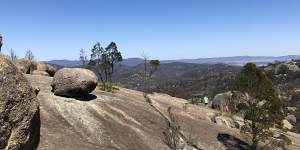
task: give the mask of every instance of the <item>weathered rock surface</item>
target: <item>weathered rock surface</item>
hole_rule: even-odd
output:
[[[31,62],[25,59],[18,59],[15,63],[16,66],[22,73],[29,74],[33,72],[33,70],[37,69],[33,67],[35,67],[36,66],[32,63],[29,63]]]
[[[218,116],[214,118],[216,119],[215,120],[216,124],[220,125],[224,125],[231,128],[236,128],[236,125],[232,118],[224,116]]]
[[[62,96],[73,97],[81,97],[86,95],[93,91],[96,88],[97,84],[97,76],[91,71],[86,69],[78,68],[65,68],[58,71],[53,78],[52,85],[51,83],[53,93],[56,95]]]
[[[29,74],[41,75],[50,76],[54,76],[55,72],[56,72],[56,68],[48,64],[42,63],[44,62],[35,61],[31,61],[24,59],[20,59],[16,61],[16,66],[22,73]],[[42,72],[44,73],[41,73]]]
[[[286,68],[287,71],[290,71],[295,72],[300,70],[299,67],[294,63],[296,62],[292,62],[293,61],[289,62],[285,62],[280,64],[275,67],[275,74],[281,73],[283,68]]]
[[[294,127],[293,126],[288,120],[284,119],[283,122],[283,128],[286,128],[290,130]]]
[[[285,119],[289,121],[292,125],[296,125],[297,121],[297,117],[296,119],[295,115],[292,115],[290,114],[286,116]]]
[[[43,71],[35,70],[31,73],[34,75],[37,75],[50,76],[47,72]]]
[[[92,150],[122,149],[127,150],[165,150],[169,149],[164,142],[165,138],[163,132],[167,130],[167,125],[163,117],[146,102],[141,92],[122,88],[114,93],[103,92],[96,89],[88,96],[84,98],[80,98],[82,101],[72,98],[68,98],[54,95],[51,91],[51,85],[52,78],[50,77],[31,75],[26,75],[28,79],[32,82],[33,87],[37,87],[41,90],[38,95],[41,112],[41,139],[38,149],[41,150],[63,149]],[[197,105],[186,104],[186,100],[169,96],[165,94],[155,94],[149,95],[153,106],[160,110],[163,115],[168,116],[168,108],[172,106],[172,111],[176,117],[183,133],[188,137],[194,138],[200,148],[204,150],[210,150],[231,149],[225,145],[218,139],[219,134],[227,134],[242,139],[239,130],[214,123],[207,119],[208,114],[214,116],[218,111]],[[288,149],[299,149],[300,138],[294,134],[291,135],[293,143]]]
[[[235,128],[239,129],[244,125],[243,121],[244,121],[243,119],[237,116],[234,116],[230,117],[221,115],[219,116],[214,116],[216,117],[212,120],[217,124],[220,125],[224,125],[230,128]]]
[[[40,136],[39,132],[40,128],[40,124],[39,111],[38,101],[35,93],[30,84],[27,80],[9,60],[0,55],[0,149],[15,150],[31,150],[36,148],[38,144]]]

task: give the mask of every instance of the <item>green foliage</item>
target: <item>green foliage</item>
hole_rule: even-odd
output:
[[[158,60],[152,60],[148,61],[149,56],[148,56],[145,54],[142,55],[142,56],[144,59],[144,64],[143,81],[143,90],[145,91],[149,91],[149,89],[151,93],[151,91],[149,87],[149,82],[152,77],[152,76],[158,69],[160,65],[160,61]],[[150,70],[148,66],[150,65]]]
[[[114,93],[114,92],[119,90],[119,88],[115,87],[111,84],[107,83],[108,84],[102,84],[98,85],[99,89],[103,91],[110,92]]]
[[[287,146],[288,145],[292,144],[292,141],[286,136],[282,134],[281,134],[279,138],[280,139],[282,139],[286,144],[287,142]]]
[[[158,60],[152,60],[151,59],[150,64],[154,66],[159,66],[160,65],[160,61]]]
[[[112,76],[114,72],[115,68],[115,65],[123,60],[121,52],[118,49],[116,43],[112,42],[104,49],[105,48],[101,47],[100,43],[96,43],[91,50],[91,59],[89,63],[89,66],[94,67],[94,70],[98,73],[98,77],[99,77],[102,83],[103,88],[101,88],[105,91],[110,91],[110,90],[112,86]]]
[[[272,82],[267,78],[266,74],[257,68],[255,64],[249,63],[244,66],[244,67],[235,83],[233,90],[241,91],[245,96],[241,101],[241,102],[238,106],[238,111],[244,115],[244,121],[245,125],[241,128],[241,132],[242,132],[248,135],[252,138],[252,148],[257,150],[258,146],[258,142],[264,142],[268,139],[273,135],[269,128],[271,128],[274,124],[281,125],[283,117],[283,103],[279,97],[275,88]]]
[[[151,78],[154,72],[156,72],[158,68],[160,65],[160,61],[158,60],[151,60],[149,63],[151,67],[150,70],[149,77]]]
[[[289,68],[285,65],[281,65],[280,64],[279,69],[277,73],[278,74],[288,74],[289,72]]]

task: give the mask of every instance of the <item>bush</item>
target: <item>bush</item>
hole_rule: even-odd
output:
[[[278,74],[288,74],[289,72],[289,68],[285,65],[280,65],[278,70],[277,73]]]
[[[115,87],[111,84],[102,84],[98,85],[99,89],[103,91],[114,93],[114,92],[119,90],[119,88]]]

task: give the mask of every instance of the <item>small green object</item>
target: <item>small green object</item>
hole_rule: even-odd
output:
[[[209,98],[205,96],[204,99],[204,103],[207,104],[208,104],[209,99],[207,99]]]

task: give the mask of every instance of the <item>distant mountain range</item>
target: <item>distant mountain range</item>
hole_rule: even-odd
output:
[[[231,65],[235,65],[240,66],[245,64],[249,62],[255,63],[258,65],[265,65],[269,63],[271,63],[275,61],[286,61],[294,59],[300,59],[300,55],[288,55],[286,56],[243,56],[223,57],[208,58],[188,59],[168,60],[161,60],[161,63],[170,63],[179,62],[184,63],[205,64],[217,64],[221,63]],[[52,60],[50,61],[45,61],[46,63],[60,66],[69,67],[73,67],[81,65],[80,61],[78,60]],[[123,60],[122,65],[133,67],[143,63],[143,59],[139,58],[129,58]]]

